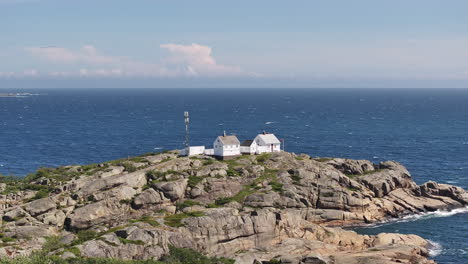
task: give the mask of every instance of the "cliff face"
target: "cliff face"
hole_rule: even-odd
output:
[[[409,214],[468,206],[468,193],[459,187],[431,182],[418,186],[413,182],[409,173],[402,165],[391,161],[376,164],[363,160],[316,158],[284,152],[258,156],[243,156],[235,160],[217,161],[208,157],[178,157],[176,151],[86,166],[70,166],[53,169],[42,169],[22,181],[8,181],[0,186],[3,191],[3,208],[0,212],[2,223],[0,255],[15,256],[28,254],[55,239],[57,243],[50,253],[63,256],[106,257],[129,259],[158,259],[169,252],[169,246],[194,249],[210,256],[222,256],[235,259],[239,263],[252,263],[276,259],[284,263],[424,263],[434,263],[427,259],[429,242],[415,235],[381,234],[374,236],[360,235],[339,227],[372,223]]]

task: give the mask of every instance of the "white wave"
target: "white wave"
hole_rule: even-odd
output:
[[[163,147],[156,147],[153,149],[158,150],[163,149]]]
[[[439,210],[432,212],[428,212],[417,214],[409,215],[398,218],[394,218],[383,221],[379,223],[370,224],[365,227],[368,228],[376,228],[388,225],[395,223],[404,223],[433,218],[448,217],[458,214],[467,213],[468,213],[468,206],[466,206],[466,207],[454,209],[449,211],[445,210]]]
[[[448,180],[450,181],[446,181],[446,183],[451,184],[455,184],[459,182],[455,180]]]
[[[442,252],[443,248],[440,243],[430,240],[428,240],[430,244],[429,245],[428,249],[429,251],[429,255],[432,257],[434,257],[438,255]]]
[[[272,124],[276,122],[273,121],[269,121],[264,123],[266,124],[269,125],[267,124]]]
[[[401,222],[416,221],[416,220],[432,218],[447,217],[463,213],[468,213],[468,206],[463,208],[459,208],[447,211],[448,210],[438,210],[433,212],[429,212],[413,215],[406,216],[401,218],[395,221]]]

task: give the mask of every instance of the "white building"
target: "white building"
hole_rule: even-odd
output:
[[[258,154],[272,152],[280,152],[281,150],[281,143],[279,139],[273,134],[265,132],[263,132],[263,133],[256,136],[254,140],[257,144],[257,148],[255,153]]]
[[[188,156],[199,155],[203,155],[205,152],[205,146],[189,146],[189,147],[182,149],[180,153],[181,156]]]
[[[240,148],[241,153],[244,154],[251,155],[256,153],[257,149],[257,145],[256,141],[252,140],[246,140],[241,143]]]
[[[224,157],[228,157],[237,156],[241,154],[240,149],[240,142],[236,136],[233,135],[227,136],[225,132],[223,136],[218,136],[214,142],[213,147],[214,145],[214,154],[215,156]]]

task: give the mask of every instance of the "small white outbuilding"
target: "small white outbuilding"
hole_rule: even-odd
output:
[[[263,133],[256,136],[254,140],[256,142],[257,146],[256,154],[266,153],[273,152],[280,152],[281,150],[281,143],[279,139],[273,134],[265,132],[263,132]]]
[[[205,151],[205,146],[189,146],[189,147],[182,149],[180,155],[183,156],[184,156],[203,155]]]
[[[255,154],[257,150],[257,145],[256,141],[252,140],[244,140],[241,144],[240,149],[242,154],[251,155]]]
[[[241,154],[240,149],[240,142],[237,137],[233,135],[229,135],[228,137],[225,132],[223,136],[218,136],[214,142],[213,144],[214,148],[214,155],[220,157],[228,157],[237,156]]]

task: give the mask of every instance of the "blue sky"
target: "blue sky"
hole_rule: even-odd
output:
[[[391,1],[362,0],[292,1],[177,1],[141,0],[137,1],[39,0],[0,0],[0,88],[33,86],[54,87],[119,87],[123,85],[133,85],[139,87],[337,87],[468,87],[468,0],[437,1],[433,0]]]

